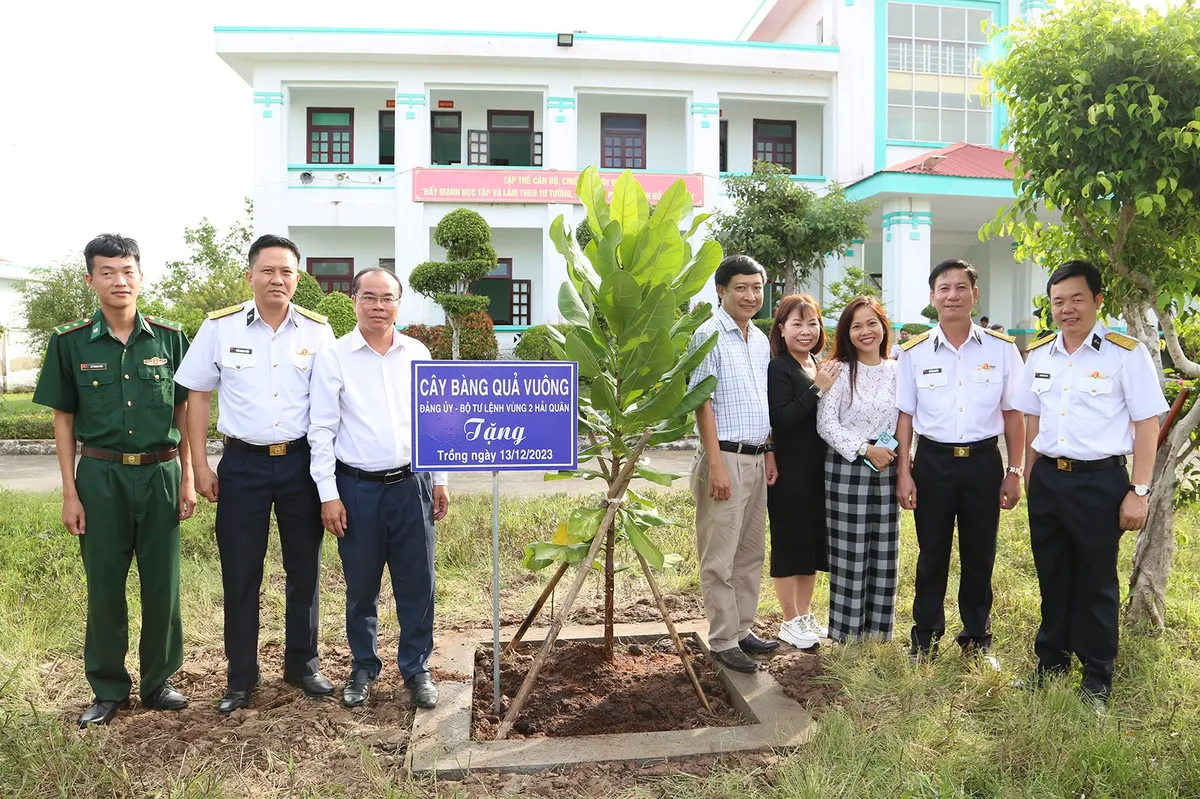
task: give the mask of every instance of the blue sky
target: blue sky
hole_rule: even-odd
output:
[[[34,265],[66,259],[98,232],[118,232],[140,240],[146,276],[154,280],[162,264],[185,254],[182,229],[206,216],[222,225],[236,218],[252,186],[251,91],[213,52],[213,25],[317,25],[446,28],[465,18],[477,29],[564,30],[734,39],[760,0],[690,0],[683,15],[678,2],[635,0],[444,0],[438,3],[362,0],[339,2],[303,0],[209,0],[200,4],[110,0],[84,4],[20,3],[5,11],[6,24],[0,27],[0,117],[0,257]]]

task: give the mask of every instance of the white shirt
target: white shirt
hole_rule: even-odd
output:
[[[858,450],[864,442],[873,445],[883,432],[894,435],[899,414],[895,404],[896,376],[896,361],[888,359],[875,366],[858,363],[855,387],[851,398],[848,364],[844,364],[836,381],[819,401],[817,411],[817,433],[848,461],[856,461]]]
[[[759,445],[765,443],[770,433],[769,406],[767,396],[767,372],[771,357],[768,337],[755,325],[749,322],[747,336],[743,335],[736,321],[719,305],[713,316],[696,330],[689,343],[689,354],[705,342],[714,332],[718,333],[716,344],[690,376],[689,391],[710,374],[718,379],[711,400],[718,440]]]
[[[207,391],[218,389],[218,431],[224,435],[257,445],[286,442],[304,438],[309,428],[309,395],[314,357],[317,352],[332,345],[336,339],[329,324],[315,320],[292,304],[278,330],[273,330],[261,317],[254,301],[250,301],[212,314],[202,324],[175,376],[176,382],[190,390]]]
[[[1014,407],[1029,415],[1040,417],[1039,432],[1033,443],[1033,450],[1046,457],[1091,460],[1132,453],[1133,447],[1133,423],[1155,417],[1169,410],[1158,375],[1146,347],[1135,339],[1108,331],[1102,324],[1097,324],[1075,353],[1067,352],[1061,333],[1031,345],[1021,383],[1014,397]]]
[[[1012,396],[1020,382],[1023,366],[1019,352],[1010,337],[972,325],[967,339],[959,350],[949,343],[939,324],[906,349],[902,347],[898,362],[896,403],[898,410],[913,417],[913,426],[916,433],[943,444],[973,443],[1001,435],[1004,430],[1003,411],[1013,410]]]
[[[355,468],[373,472],[392,471],[411,464],[412,382],[412,361],[432,359],[425,344],[394,331],[392,344],[382,356],[370,347],[357,327],[318,355],[314,369],[310,427],[308,433],[311,450],[311,472],[323,503],[339,498],[335,474],[335,459]],[[446,485],[446,472],[433,472],[433,485]]]

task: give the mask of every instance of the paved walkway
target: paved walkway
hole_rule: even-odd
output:
[[[12,456],[0,456],[0,486],[7,489],[33,491],[50,491],[60,487],[60,477],[56,456],[16,455]],[[593,492],[600,489],[599,481],[565,480],[544,482],[542,472],[502,472],[500,476],[501,491],[505,494],[524,496],[564,492],[574,494]],[[687,488],[686,474],[690,471],[694,450],[671,451],[654,449],[647,457],[652,468],[661,471],[685,475],[683,479],[675,481],[673,488]],[[493,476],[489,473],[471,473],[450,473],[450,486],[453,494],[491,492]],[[634,480],[632,485],[635,490],[644,489],[653,485],[641,480]],[[209,456],[209,463],[215,468],[220,456]]]

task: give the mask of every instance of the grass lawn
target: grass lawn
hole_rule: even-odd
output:
[[[1038,594],[1023,508],[1004,515],[995,578],[995,649],[1004,669],[997,674],[961,660],[950,641],[942,658],[914,669],[905,655],[916,548],[910,513],[904,516],[897,639],[893,644],[834,649],[826,659],[828,677],[842,686],[840,702],[823,713],[812,743],[766,768],[728,763],[704,772],[625,780],[608,795],[627,797],[1106,797],[1179,797],[1200,795],[1200,545],[1186,534],[1200,522],[1200,510],[1182,511],[1164,635],[1123,630],[1112,707],[1103,717],[1081,705],[1074,686],[1064,682],[1032,694],[1011,686],[1034,666],[1031,649],[1038,616]],[[0,796],[18,799],[58,796],[85,797],[388,796],[487,795],[456,784],[408,780],[398,762],[357,734],[335,735],[323,754],[300,758],[286,742],[275,748],[248,737],[234,755],[190,750],[170,758],[152,759],[126,749],[118,726],[79,735],[70,724],[90,696],[81,667],[85,594],[77,543],[61,530],[57,496],[0,492]],[[490,496],[456,496],[448,519],[439,525],[437,614],[439,626],[486,626],[490,617]],[[211,508],[205,504],[183,530],[183,608],[188,661],[219,659],[222,643],[221,590]],[[550,571],[531,576],[518,566],[524,543],[547,536],[578,500],[556,495],[505,501],[502,507],[503,613],[512,622],[529,607]],[[676,595],[698,595],[690,497],[684,490],[659,493],[662,514],[681,523],[661,538],[665,549],[685,555],[679,571],[663,580],[665,590]],[[342,577],[332,539],[327,539],[321,613],[323,654],[344,646]],[[263,650],[282,644],[282,578],[277,540],[272,541],[264,583]],[[379,620],[385,671],[395,669],[386,652],[395,642],[395,623],[386,586]],[[650,595],[642,582],[628,571],[618,576],[618,606]],[[764,578],[759,617],[779,617],[769,581]],[[593,608],[600,603],[600,580],[591,580],[577,604]],[[956,633],[956,573],[948,590],[949,635]],[[263,680],[278,680],[278,652],[263,655]],[[136,640],[137,588],[131,574],[131,640]],[[1122,570],[1127,573],[1135,539],[1129,534],[1122,548]],[[219,687],[210,695],[191,694],[193,704],[208,707],[219,695]],[[821,578],[816,606],[820,617],[826,605],[826,580]],[[343,710],[325,702],[330,725]],[[328,676],[340,685],[347,675],[328,668]]]
[[[34,404],[32,400],[33,395],[29,393],[15,394],[4,394],[0,400],[0,412],[24,414],[33,413],[43,413],[50,416],[51,410],[43,406]]]

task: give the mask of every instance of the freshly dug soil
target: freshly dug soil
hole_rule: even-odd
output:
[[[617,641],[614,663],[606,662],[603,643],[565,641],[557,643],[509,737],[562,737],[736,726],[747,723],[730,705],[728,693],[694,638],[684,637],[694,666],[713,711],[705,711],[668,636],[656,642],[635,644]],[[472,735],[475,740],[493,740],[500,721],[495,714],[492,678],[492,652],[487,647],[476,651]],[[540,644],[524,645],[501,662],[502,705],[506,712],[530,668]]]
[[[825,677],[824,658],[819,649],[801,651],[784,644],[774,655],[768,658],[768,670],[780,685],[787,696],[795,700],[815,718],[819,717],[825,709],[839,701],[841,686]]]

